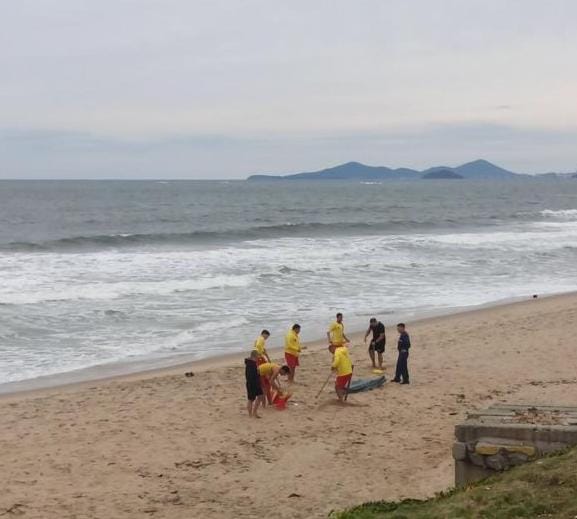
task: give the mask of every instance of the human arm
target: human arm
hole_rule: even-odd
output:
[[[369,327],[366,332],[364,337],[364,341],[365,343],[367,342],[367,338],[370,334],[372,330],[371,329],[370,327]]]

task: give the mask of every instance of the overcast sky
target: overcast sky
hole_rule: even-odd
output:
[[[95,178],[238,178],[253,173],[284,173],[313,170],[353,160],[375,165],[422,167],[441,164],[454,165],[481,157],[518,172],[577,171],[577,0],[159,0],[0,0],[0,178],[54,177]]]

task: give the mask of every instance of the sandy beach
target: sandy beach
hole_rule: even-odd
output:
[[[351,396],[347,408],[336,407],[331,385],[318,399],[314,399],[329,370],[330,358],[323,341],[306,345],[291,404],[285,412],[266,408],[260,421],[246,417],[242,356],[119,378],[5,396],[0,399],[0,516],[33,518],[211,518],[258,517],[303,518],[325,517],[332,510],[376,499],[423,498],[453,485],[451,449],[454,427],[469,411],[498,402],[577,404],[577,295],[571,294],[521,302],[408,323],[413,344],[410,361],[411,386],[388,383],[380,390]],[[373,377],[361,333],[354,335],[351,349],[356,377]],[[389,378],[396,359],[396,333],[390,327],[385,357]],[[190,369],[195,377],[183,376]]]

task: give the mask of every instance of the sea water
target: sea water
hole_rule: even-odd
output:
[[[529,179],[505,182],[431,181],[377,183],[200,181],[0,181],[0,384],[114,363],[155,362],[184,355],[200,358],[249,349],[263,327],[272,331],[270,346],[279,346],[290,324],[301,323],[303,340],[321,337],[336,311],[343,311],[348,329],[362,329],[373,315],[379,318],[481,304],[496,300],[577,289],[577,180],[549,181]]]

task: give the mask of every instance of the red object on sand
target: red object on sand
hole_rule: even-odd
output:
[[[277,410],[285,410],[287,405],[287,403],[290,397],[290,395],[283,396],[278,393],[275,393],[273,397],[273,403]]]

